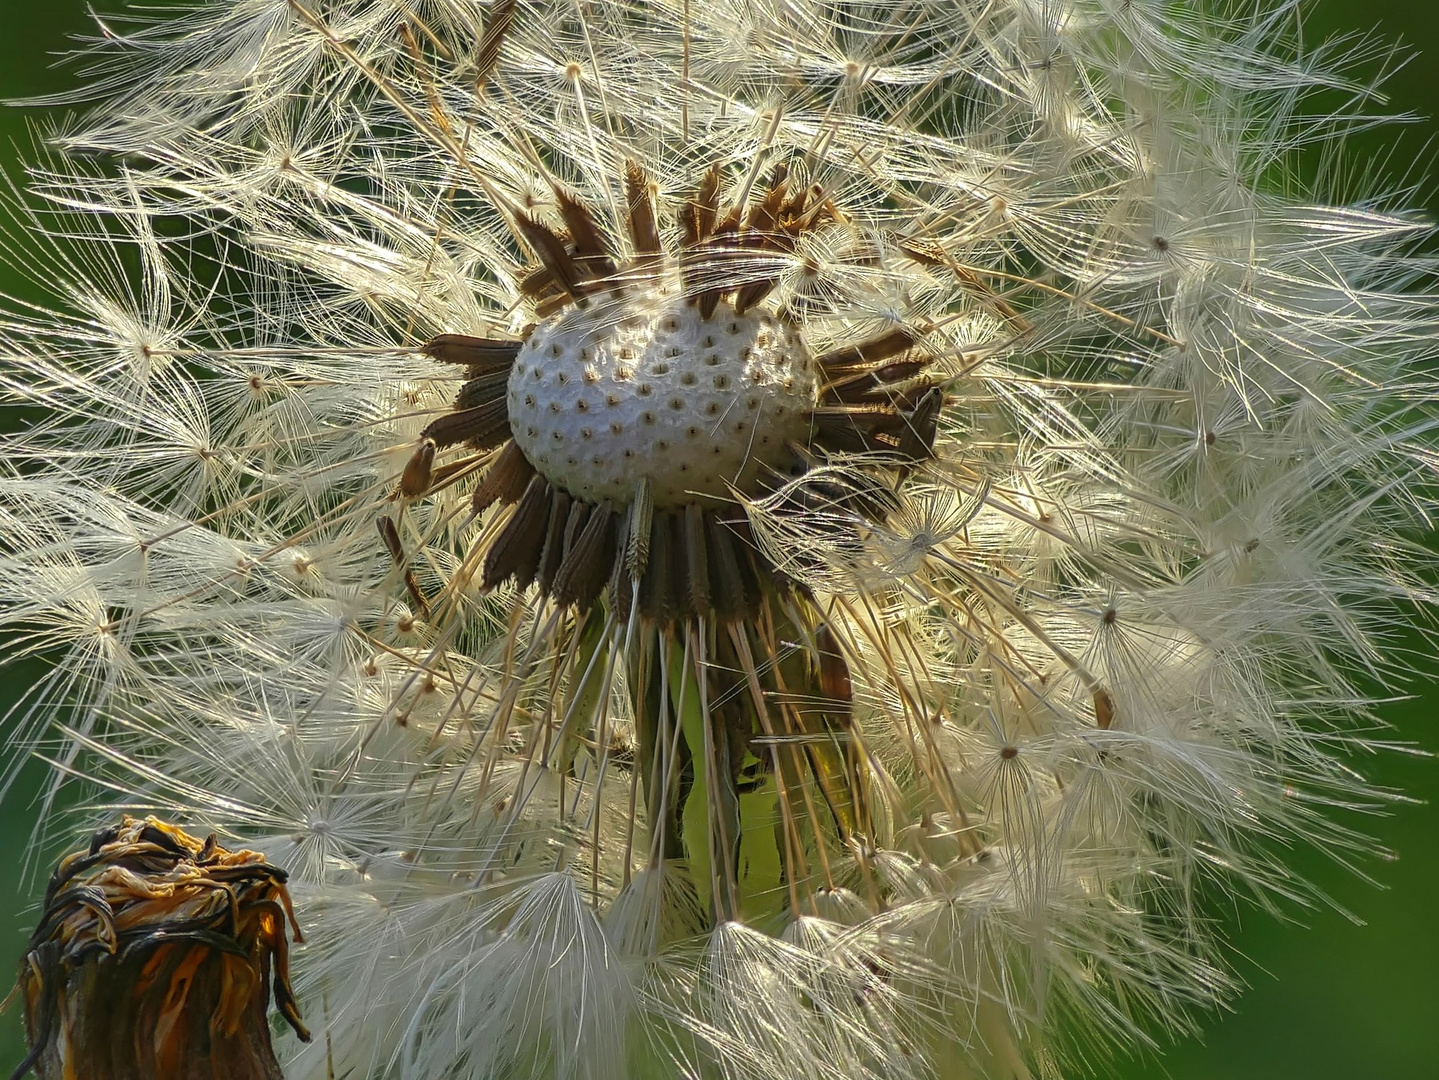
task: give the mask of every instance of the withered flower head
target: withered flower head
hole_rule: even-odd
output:
[[[250,850],[227,851],[211,836],[203,842],[152,817],[141,820],[126,816],[119,825],[96,832],[87,850],[69,854],[53,874],[46,893],[43,914],[21,967],[17,990],[23,994],[29,1054],[12,1076],[17,1079],[33,1067],[38,1077],[71,1080],[278,1080],[282,1075],[273,1052],[267,1018],[271,983],[280,1013],[302,1040],[309,1040],[290,987],[285,926],[288,918],[299,941],[285,886],[286,873]]]
[[[11,745],[59,762],[52,788],[78,780],[245,841],[288,869],[310,939],[298,989],[324,1010],[312,1045],[280,1044],[288,1080],[1052,1080],[1191,1025],[1232,988],[1207,900],[1314,898],[1289,862],[1301,840],[1343,860],[1376,848],[1328,811],[1383,805],[1344,753],[1369,760],[1374,707],[1408,678],[1394,634],[1436,597],[1416,534],[1439,516],[1439,275],[1407,191],[1328,191],[1294,155],[1373,125],[1352,55],[1313,49],[1292,0],[1208,5],[1114,0],[404,0],[193,0],[183,11],[107,21],[82,62],[87,103],[18,187],[0,248],[48,297],[0,302],[0,398],[44,417],[0,445],[0,629],[53,665],[9,722]],[[240,856],[247,877],[156,897],[132,866],[86,863],[124,897],[133,943],[63,874],[26,976],[42,1069],[140,1037],[146,1054],[213,1076],[264,1050],[262,969],[284,970],[279,878]],[[218,872],[182,844],[151,842],[143,861],[201,884]],[[82,1021],[107,994],[119,1003],[91,1033]],[[189,1046],[241,1043],[214,1066]]]

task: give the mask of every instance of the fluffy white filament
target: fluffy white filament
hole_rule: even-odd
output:
[[[1178,1028],[1230,990],[1196,901],[1210,887],[1269,900],[1304,894],[1279,854],[1298,838],[1342,855],[1363,843],[1330,810],[1377,799],[1344,761],[1400,664],[1387,645],[1424,599],[1413,540],[1432,507],[1434,300],[1419,222],[1381,193],[1338,207],[1288,174],[1297,147],[1340,138],[1349,119],[1305,112],[1311,91],[1368,92],[1326,49],[1299,51],[1295,3],[1193,5],[1134,0],[916,0],[900,3],[554,0],[215,0],[173,16],[113,20],[84,62],[93,109],[62,131],[12,204],[6,254],[53,294],[49,310],[9,304],[0,320],[3,399],[42,411],[0,454],[0,625],[54,666],[7,732],[102,799],[243,841],[287,869],[309,943],[292,961],[313,1044],[281,1044],[290,1078],[679,1076],[1029,1080]],[[520,288],[531,259],[505,207],[558,223],[556,187],[577,196],[622,247],[627,161],[649,170],[666,233],[705,170],[718,163],[730,198],[783,162],[837,208],[764,270],[778,280],[765,305],[798,321],[813,354],[909,327],[944,393],[935,457],[896,482],[890,512],[862,521],[835,495],[874,483],[866,454],[837,454],[771,494],[737,494],[768,562],[813,592],[848,663],[872,828],[843,842],[796,830],[811,881],[764,870],[773,821],[745,808],[738,920],[716,922],[710,882],[656,855],[635,748],[646,702],[628,683],[633,620],[614,610],[589,627],[531,593],[479,590],[476,561],[501,512],[468,513],[472,476],[418,499],[396,494],[421,428],[450,405],[460,380],[417,348],[437,333],[518,338],[535,319]],[[680,674],[702,662],[681,636],[657,662]],[[396,519],[407,562],[398,567],[375,525]],[[669,685],[670,732],[693,707]],[[778,641],[775,663],[814,642]]]

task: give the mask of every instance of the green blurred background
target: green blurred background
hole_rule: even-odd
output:
[[[1250,908],[1223,915],[1236,966],[1251,987],[1227,1014],[1210,1017],[1204,1043],[1189,1042],[1122,1067],[1110,1075],[1129,1080],[1439,1080],[1439,761],[1394,752],[1359,764],[1374,781],[1406,791],[1421,804],[1398,807],[1392,815],[1359,823],[1399,856],[1395,861],[1372,859],[1364,867],[1382,887],[1377,889],[1309,851],[1296,860],[1335,900],[1367,921],[1357,926],[1332,910],[1292,911],[1294,922],[1286,925]],[[1439,9],[1432,0],[1319,0],[1312,4],[1304,36],[1313,43],[1340,31],[1373,30],[1384,40],[1413,46],[1419,53],[1387,83],[1392,111],[1439,114]],[[66,48],[68,35],[94,32],[81,0],[0,0],[0,99],[24,97],[73,85],[74,73],[54,67],[56,53]],[[32,764],[0,807],[0,865],[12,868],[0,878],[0,997],[9,957],[19,960],[39,890],[36,875],[23,873],[41,769]],[[1437,123],[1427,117],[1404,129],[1365,134],[1353,144],[1357,172],[1376,161],[1394,177],[1430,172],[1425,189],[1431,214],[1439,219],[1439,178],[1427,167]],[[1384,710],[1397,738],[1429,751],[1439,750],[1433,715],[1439,696],[1438,659],[1426,679],[1411,687],[1415,699]],[[0,111],[0,158],[8,169],[29,152],[34,111]],[[0,1077],[23,1056],[17,1007],[0,1018]],[[37,676],[38,667],[23,663],[0,669],[0,715]],[[25,288],[0,266],[0,292],[25,295]]]

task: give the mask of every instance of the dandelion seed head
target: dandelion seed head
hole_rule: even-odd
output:
[[[9,442],[0,479],[0,620],[54,667],[18,716],[14,738],[111,803],[238,839],[283,867],[309,940],[292,964],[314,1043],[279,1046],[289,1077],[952,1077],[1026,1080],[1179,1030],[1231,989],[1196,899],[1214,888],[1268,898],[1308,895],[1272,847],[1303,837],[1337,854],[1372,848],[1325,809],[1378,799],[1342,760],[1401,666],[1385,636],[1424,599],[1409,535],[1432,511],[1432,266],[1415,251],[1426,228],[1382,192],[1346,207],[1282,178],[1301,143],[1339,139],[1345,120],[1305,113],[1309,87],[1370,91],[1339,52],[1300,49],[1294,4],[1224,14],[1120,2],[840,4],[252,0],[108,26],[88,65],[92,113],[68,126],[9,203],[13,244],[54,299],[0,315],[5,394],[45,417]]]

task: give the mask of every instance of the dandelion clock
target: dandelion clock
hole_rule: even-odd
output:
[[[1337,52],[1305,46],[1295,4],[1201,9],[1117,0],[860,3],[244,0],[107,16],[80,62],[82,113],[53,132],[13,201],[9,253],[51,296],[3,317],[4,395],[37,419],[7,441],[0,471],[0,593],[12,648],[50,661],[6,732],[54,768],[48,829],[88,838],[56,871],[20,974],[32,1069],[43,1077],[761,1078],[1022,1080],[1075,1075],[1190,1023],[1232,989],[1207,902],[1232,893],[1265,905],[1310,894],[1280,853],[1299,840],[1341,854],[1364,842],[1335,811],[1379,799],[1346,759],[1404,671],[1389,638],[1427,603],[1421,538],[1432,507],[1433,297],[1423,224],[1394,198],[1337,206],[1291,177],[1295,151],[1364,122],[1358,112],[1314,112],[1311,94],[1364,97]]]

